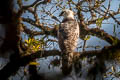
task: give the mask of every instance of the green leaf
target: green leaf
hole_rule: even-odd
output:
[[[30,62],[29,65],[41,65],[39,63],[35,62]]]
[[[114,34],[115,32],[115,23],[113,27],[114,28],[113,31]]]
[[[113,33],[116,37],[116,25],[114,23],[113,28]]]
[[[102,23],[102,22],[104,19],[104,17],[100,18],[99,17],[96,21],[96,25],[99,27],[101,27]]]
[[[84,40],[89,40],[90,39],[90,35],[89,35],[85,37]]]
[[[110,37],[110,38],[113,42],[112,46],[113,45],[115,45],[119,42],[118,41],[117,39],[113,39],[113,37]]]

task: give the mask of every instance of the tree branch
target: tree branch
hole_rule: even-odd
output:
[[[98,28],[93,28],[89,29],[85,24],[83,21],[81,21],[80,26],[80,33],[83,33],[81,34],[80,35],[80,36],[82,39],[83,35],[92,35],[104,40],[113,45],[115,44],[115,40],[117,42],[120,42],[120,40],[117,38],[111,35],[110,35],[103,30],[101,30]]]
[[[35,21],[29,18],[22,18],[23,21],[31,24],[32,25],[33,25],[40,29],[45,33],[43,34],[50,35],[56,37],[57,37],[57,34],[58,26],[54,26],[54,28],[50,28],[47,26],[42,25],[44,24],[36,24]]]
[[[16,60],[11,61],[1,70],[0,71],[0,76],[1,74],[0,80],[6,80],[7,78],[18,70],[20,66],[25,66],[31,61],[32,61],[37,58],[41,58],[51,56],[57,56],[55,55],[61,56],[61,52],[57,50],[50,50],[46,51],[38,51],[29,55],[18,57],[20,58],[16,58]],[[74,55],[75,59],[79,59],[77,58],[81,59],[87,56],[90,57],[94,56],[98,56],[102,59],[108,60],[112,60],[115,59],[114,56],[119,54],[120,52],[120,46],[119,48],[120,43],[119,41],[119,43],[113,46],[105,47],[101,50],[95,51],[97,50],[93,51],[89,51],[79,52],[74,52]],[[12,68],[14,69],[11,69]],[[4,77],[5,76],[7,77]]]

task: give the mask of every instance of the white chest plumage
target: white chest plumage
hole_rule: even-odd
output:
[[[72,53],[77,46],[77,44],[79,36],[79,27],[78,23],[74,20],[70,20],[66,21],[62,23],[61,24],[59,28],[58,34],[59,32],[58,37],[59,45],[62,52],[67,54],[68,53]]]

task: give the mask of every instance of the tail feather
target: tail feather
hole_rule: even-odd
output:
[[[70,53],[65,54],[65,52],[62,56],[62,71],[64,75],[66,75],[70,74],[70,73],[72,70],[73,57],[73,55],[74,54]]]

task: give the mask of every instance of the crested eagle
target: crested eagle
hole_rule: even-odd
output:
[[[60,15],[61,16],[63,16],[64,17],[61,23],[60,24],[58,32],[58,41],[59,45],[62,55],[62,70],[63,74],[67,75],[68,74],[71,72],[72,68],[73,54],[74,51],[77,46],[77,44],[79,37],[79,27],[78,23],[75,19],[74,16],[74,12],[70,10],[66,9],[62,11]]]

